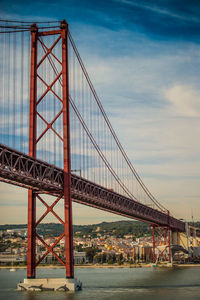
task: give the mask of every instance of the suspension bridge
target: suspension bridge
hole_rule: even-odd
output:
[[[74,278],[72,222],[72,201],[123,216],[149,223],[153,229],[153,239],[155,226],[167,229],[170,250],[171,233],[185,232],[185,223],[172,216],[169,211],[150,192],[134,168],[119,140],[105,112],[94,88],[68,28],[66,21],[58,22],[40,22],[33,24],[29,22],[5,21],[1,20],[0,24],[1,62],[1,114],[0,137],[0,181],[28,189],[28,239],[27,262],[27,279],[34,279],[36,275],[36,268],[50,252],[66,268],[66,278]],[[51,212],[57,220],[63,225],[64,230],[62,235],[57,239],[53,245],[47,245],[43,239],[37,232],[37,227]],[[36,242],[37,238],[45,247],[47,252],[36,262]],[[59,256],[54,249],[61,239],[65,239],[65,258]],[[64,218],[54,211],[54,207],[63,200]],[[36,213],[38,203],[42,203],[46,210],[39,218]],[[46,196],[51,196],[51,205],[46,200]]]

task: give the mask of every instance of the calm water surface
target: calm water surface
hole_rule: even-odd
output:
[[[26,275],[26,271],[22,269],[12,272],[8,270],[0,270],[0,299],[5,300],[54,300],[65,300],[92,299],[96,300],[109,299],[160,299],[164,300],[177,299],[200,299],[200,268],[192,268],[179,269],[171,269],[135,268],[99,269],[75,269],[75,276],[83,282],[83,290],[74,294],[69,294],[62,292],[21,292],[15,290],[18,283],[23,280]],[[64,273],[62,269],[39,269],[37,272],[37,277],[64,277]]]

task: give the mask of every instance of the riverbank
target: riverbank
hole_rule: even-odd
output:
[[[110,268],[108,269],[117,268],[148,268],[152,267],[152,266],[151,262],[150,264],[127,264],[119,265],[101,264],[102,265],[98,264],[75,265],[74,267],[77,268]],[[47,265],[41,266],[41,265],[36,268],[43,269],[64,269],[64,267],[63,266],[55,265]],[[195,267],[199,267],[200,269],[200,264],[174,264],[173,267],[182,268]],[[0,270],[3,269],[9,269],[13,268],[18,269],[26,269],[27,266],[0,266]],[[158,267],[165,267],[165,265],[158,265]]]

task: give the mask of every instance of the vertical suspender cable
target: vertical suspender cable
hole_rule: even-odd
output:
[[[1,91],[2,91],[2,103],[3,107],[2,111],[3,115],[2,116],[3,124],[1,128],[2,128],[2,140],[5,144],[6,127],[5,129],[6,111],[5,107],[6,99],[5,86],[6,80],[5,82],[5,77],[6,71],[5,73],[6,67],[6,36],[8,36],[4,33],[2,36],[3,43],[2,54],[2,63],[3,67],[2,70],[3,75]],[[5,29],[4,30],[5,32]]]
[[[30,76],[30,62],[31,46],[31,38],[30,40],[31,35],[29,31],[28,36],[28,47],[27,64],[28,65],[27,72],[28,70],[27,78],[31,77]],[[27,99],[26,100],[27,105],[25,106],[26,108],[26,109],[25,113],[27,117],[29,113],[29,98]],[[30,80],[27,80],[27,95],[29,95],[30,87]],[[29,135],[28,131],[27,131],[24,136],[26,140],[25,140],[27,143],[26,143],[28,146],[28,133]],[[29,128],[29,118],[27,118],[27,128]],[[24,151],[28,153],[28,147]]]
[[[10,145],[10,32],[8,35],[8,53],[7,51],[8,62],[7,85],[7,112],[8,116],[7,121],[8,135],[7,144]]]
[[[85,105],[84,104],[85,99],[84,98],[84,76],[82,71],[81,73],[81,80],[82,86],[81,91],[82,89],[82,118],[85,119],[84,112]],[[82,127],[82,133],[83,149],[83,174],[85,178],[85,133]]]
[[[13,127],[12,131],[13,141],[13,148],[15,148],[16,134],[15,130],[16,128],[16,33],[14,33],[13,42],[13,124],[12,122]],[[20,121],[21,123],[21,120]]]
[[[21,77],[20,94],[20,128],[20,149],[23,153],[24,152],[23,145],[23,134],[24,118],[23,114],[24,98],[24,81],[23,83],[24,77],[24,33],[22,30],[21,35]]]

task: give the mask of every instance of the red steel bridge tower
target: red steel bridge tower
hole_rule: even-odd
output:
[[[71,187],[71,173],[70,150],[70,131],[69,108],[69,100],[68,55],[68,24],[64,21],[62,21],[59,30],[44,31],[40,32],[35,24],[31,25],[31,55],[30,90],[30,110],[29,133],[29,156],[35,158],[36,158],[37,148],[38,143],[44,136],[47,130],[52,130],[62,142],[63,146],[63,162],[64,180],[63,191],[58,195],[56,197],[55,201],[49,206],[44,200],[41,195],[31,189],[28,192],[28,240],[27,263],[27,278],[35,278],[36,274],[36,268],[48,253],[52,253],[66,269],[66,278],[74,278],[73,259],[73,248],[72,225],[72,210]],[[48,246],[45,242],[36,232],[36,227],[45,217],[49,212],[53,213],[60,223],[64,225],[64,233],[56,240],[52,246]],[[45,96],[48,92],[54,94],[59,102],[61,102],[61,109],[53,118],[50,122],[46,120],[40,114],[37,108],[41,101],[45,101]],[[39,74],[38,70],[47,58],[53,66],[53,61],[50,60],[50,55],[52,55],[61,67],[61,71],[57,75],[52,82],[46,82]],[[56,254],[53,249],[64,236],[65,242],[65,261]],[[36,238],[38,238],[47,249],[46,253],[36,262]],[[64,220],[54,212],[53,207],[59,202],[62,197],[64,200]],[[36,216],[36,205],[37,201],[41,201],[46,207],[46,211],[37,221]],[[63,132],[62,136],[54,129],[53,125],[62,113],[63,119]],[[37,139],[37,119],[40,118],[46,123],[46,128],[41,132],[39,137]],[[49,36],[52,35],[57,36],[53,44],[47,47],[40,37]],[[61,79],[62,77],[62,98],[53,90],[54,84]],[[62,60],[60,60],[52,51],[61,39]],[[46,88],[42,94],[38,97],[37,88],[37,84],[38,78],[42,81]],[[43,56],[38,61],[38,43],[44,49],[46,50]]]

